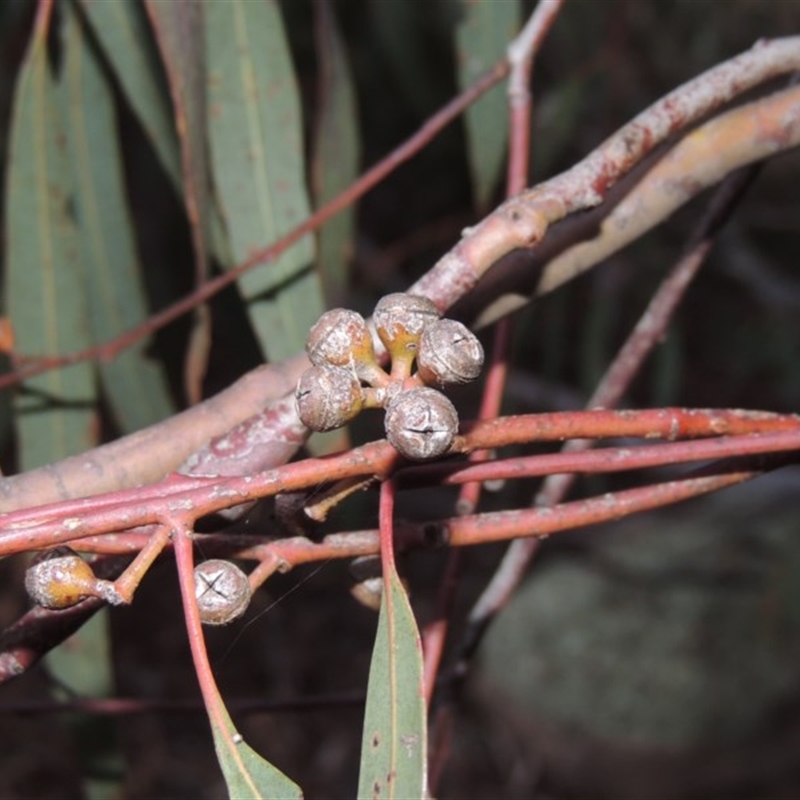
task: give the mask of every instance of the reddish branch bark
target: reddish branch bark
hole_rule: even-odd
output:
[[[685,84],[642,113],[576,166],[551,180],[507,202],[467,234],[411,291],[430,296],[443,310],[470,291],[479,277],[499,258],[517,248],[536,246],[551,223],[573,212],[599,204],[609,186],[669,136],[748,89],[774,77],[800,69],[800,39],[793,37],[764,43]],[[151,481],[174,467],[159,466],[181,462],[202,443],[243,421],[258,409],[243,411],[236,403],[222,422],[212,401],[190,422],[182,415],[117,442],[41,470],[7,479],[0,484],[4,510]],[[509,72],[506,61],[426,123],[416,135],[359,180],[356,184],[276,243],[254,254],[252,258],[219,278],[204,284],[198,291],[118,339],[99,348],[39,364],[0,379],[0,387],[58,365],[96,357],[112,357],[119,349],[164,325],[210,297],[247,270],[276,257],[280,252],[371,188],[391,170],[420,150],[442,126],[457,116],[474,99]],[[274,440],[283,439],[283,431],[275,430]]]
[[[387,478],[398,464],[398,455],[386,441],[378,441],[332,457],[305,459],[250,476],[223,478],[171,476],[161,483],[82,500],[70,501],[0,515],[0,555],[46,547],[96,534],[115,533],[151,524],[192,526],[195,520],[210,513],[281,492],[296,491],[347,478]],[[644,411],[605,411],[567,412],[509,417],[470,423],[456,441],[454,452],[467,453],[475,449],[497,448],[526,442],[559,441],[570,438],[638,437],[671,440],[712,436],[793,432],[800,430],[800,416],[747,411],[661,409]]]

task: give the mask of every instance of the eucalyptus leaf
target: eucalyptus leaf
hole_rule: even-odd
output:
[[[49,64],[44,36],[38,28],[34,33],[17,81],[12,113],[8,165],[5,224],[6,252],[6,303],[14,327],[18,352],[31,356],[58,355],[86,348],[90,343],[86,291],[76,219],[77,209],[67,146],[67,131],[59,91]],[[87,450],[96,442],[95,383],[91,364],[82,363],[59,369],[54,369],[28,380],[15,399],[20,468],[27,470]]]
[[[163,167],[178,189],[181,185],[180,151],[171,108],[153,36],[141,2],[99,2],[95,0],[78,0],[79,5],[88,22],[106,60],[157,154]]]
[[[305,184],[301,117],[296,81],[278,5],[274,0],[255,3],[237,0],[221,3],[209,3],[204,6],[208,65],[209,119],[213,180],[229,235],[234,261],[243,262],[255,251],[266,247],[309,215],[309,204]],[[261,346],[271,361],[285,358],[302,349],[308,330],[325,309],[320,277],[312,270],[313,237],[306,236],[275,260],[243,274],[238,283]]]
[[[68,109],[71,162],[75,182],[80,252],[86,274],[92,339],[96,343],[109,340],[142,322],[148,314],[133,226],[125,192],[122,162],[115,123],[112,90],[82,24],[65,4],[64,68],[62,76]],[[100,363],[99,368],[104,390],[120,428],[125,432],[139,429],[175,413],[163,369],[145,356],[147,341],[141,340],[120,353],[114,360]]]
[[[462,16],[457,25],[455,35],[459,88],[465,89],[503,57],[506,48],[518,31],[521,17],[520,3],[516,0],[460,0]],[[508,136],[508,108],[504,85],[498,85],[467,109],[465,114],[468,156],[475,204],[478,211],[487,210],[501,174]]]
[[[420,798],[427,798],[427,743],[426,712],[423,691],[421,642],[412,610],[405,590],[396,572],[384,577],[384,589],[370,670],[362,742],[358,800]]]
[[[181,196],[183,191],[180,149],[170,100],[152,29],[148,24],[143,5],[137,2],[108,2],[104,0],[77,0],[103,53],[104,58],[120,85],[128,103],[136,115],[177,193]],[[210,247],[220,264],[230,265],[231,261],[226,234],[220,215],[212,196],[210,210]]]
[[[299,787],[246,744],[223,707],[210,717],[216,753],[224,776],[231,800],[302,800],[302,792]]]

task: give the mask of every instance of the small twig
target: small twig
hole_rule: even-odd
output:
[[[677,502],[731,485],[787,463],[786,457],[773,455],[743,462],[737,468],[726,462],[716,462],[705,470],[708,475],[629,490],[545,508],[461,516],[414,525],[405,524],[395,531],[396,544],[403,550],[436,547],[444,543],[457,547],[522,537],[540,537],[581,526],[603,522]],[[241,537],[233,543],[225,534],[202,536],[204,552],[236,546],[241,550],[225,552],[228,557],[258,560],[269,565],[280,564],[285,569],[311,562],[378,554],[380,550],[380,533],[377,529],[328,535],[320,543],[301,537],[261,542],[248,540],[256,537]],[[72,609],[56,612],[35,608],[5,632],[0,642],[0,683],[23,673],[45,653],[73,632],[104,604],[88,599]],[[182,574],[189,574],[191,551],[190,540],[187,533],[174,539],[177,560]],[[793,449],[797,449],[800,436],[796,431],[794,435]],[[574,454],[576,458],[595,456],[599,453]],[[183,523],[173,523],[173,529],[186,530]],[[106,559],[103,565],[112,566],[115,559]]]
[[[510,119],[509,156],[506,195],[511,197],[522,191],[527,185],[530,156],[530,140],[532,100],[531,85],[531,74],[533,61],[563,5],[564,0],[540,0],[521,32],[508,46],[507,57],[510,67],[508,86],[509,114]]]
[[[651,299],[645,311],[602,378],[588,402],[587,407],[613,408],[618,404],[649,355],[664,335],[671,320],[691,282],[704,262],[722,226],[728,220],[760,170],[760,166],[753,166],[729,177],[715,193],[703,218],[690,238],[689,251],[676,264]],[[529,539],[512,542],[495,573],[472,608],[462,642],[462,661],[474,651],[493,618],[505,607],[524,576],[539,547],[539,541]],[[565,498],[575,479],[574,470],[554,470],[545,481],[534,501],[535,505],[545,507],[556,505]],[[592,447],[592,442],[585,439],[573,439],[564,446],[564,453],[575,453]]]
[[[557,453],[502,459],[489,462],[455,464],[449,463],[411,467],[398,471],[393,477],[399,489],[414,489],[420,486],[457,485],[478,481],[521,479],[565,473],[594,474],[615,473],[655,467],[674,466],[724,458],[759,456],[800,451],[800,429],[779,432],[730,436],[687,442],[606,448],[595,450],[567,450]],[[205,554],[233,558],[263,560],[265,551],[275,539],[271,537],[231,534],[226,531],[219,534],[199,534],[198,539]],[[144,529],[120,534],[90,536],[70,543],[85,552],[115,554],[136,552],[146,544],[151,534]],[[348,548],[347,533],[339,533],[336,540],[343,549]],[[353,555],[361,554],[362,543],[354,543]],[[286,569],[292,565],[279,563],[278,568]],[[275,569],[275,565],[267,565],[269,573]]]
[[[35,19],[34,20],[34,35],[41,40],[44,41],[47,37],[54,7],[54,0],[38,0]]]
[[[409,290],[433,299],[441,309],[448,308],[474,288],[477,282],[496,261],[514,250],[533,248],[541,241],[550,226],[570,214],[599,205],[612,185],[670,136],[715,110],[743,92],[767,80],[800,69],[800,37],[789,37],[759,44],[750,50],[711,69],[666,95],[625,125],[583,160],[567,171],[507,201],[475,227],[465,232],[461,241]],[[786,142],[786,131],[769,145],[769,152],[774,153],[793,145]],[[791,129],[791,115],[785,124]],[[742,164],[732,164],[730,170]]]
[[[161,525],[151,534],[146,544],[140,550],[134,559],[119,578],[114,581],[114,585],[121,600],[127,603],[131,602],[134,593],[143,578],[152,565],[170,541],[171,532],[168,527]]]
[[[0,514],[0,555],[46,547],[92,535],[119,532],[176,518],[190,526],[200,516],[264,497],[314,487],[320,483],[355,477],[385,478],[395,470],[398,459],[396,451],[386,441],[378,441],[335,456],[295,462],[254,475],[209,479],[170,477],[170,492],[164,499],[153,497],[158,485],[116,492],[113,502],[104,502],[94,509],[89,500],[83,513],[64,518],[58,503],[40,507],[37,515],[30,510]],[[738,410],[706,410],[666,408],[640,411],[609,411],[601,410],[516,416],[467,423],[456,440],[453,451],[466,454],[474,450],[496,448],[533,441],[559,441],[572,438],[603,438],[636,437],[675,439],[798,430],[800,421],[797,416]],[[138,498],[143,491],[149,502],[141,504]],[[177,489],[185,481],[186,491]]]
[[[726,462],[712,464],[704,471],[710,474],[640,487],[564,503],[548,508],[530,508],[452,517],[419,524],[407,523],[395,530],[395,544],[402,550],[427,548],[445,543],[452,547],[470,546],[524,537],[543,538],[559,532],[610,521],[703,495],[755,477],[766,470],[783,466],[787,463],[786,456],[749,459],[736,468]],[[380,547],[380,532],[375,529],[329,535],[317,543],[302,537],[277,540],[241,553],[239,557],[258,558],[269,554],[292,566],[307,563],[378,554]],[[711,474],[716,470],[723,470],[722,474]]]
[[[520,34],[508,46],[507,57],[510,67],[508,90],[509,110],[509,154],[506,187],[506,196],[511,197],[524,189],[528,183],[532,97],[530,88],[533,60],[563,4],[563,0],[540,0]],[[461,550],[453,550],[449,556],[443,577],[438,601],[436,618],[427,624],[423,632],[424,668],[424,681],[426,700],[430,704],[447,636],[448,622],[454,605],[461,559]],[[496,324],[490,364],[484,386],[479,419],[493,419],[500,413],[508,370],[508,359],[513,333],[511,317],[506,317]],[[463,486],[457,502],[458,513],[472,514],[479,504],[482,484],[472,483]],[[482,461],[491,457],[487,451],[475,451],[470,456],[471,461]]]

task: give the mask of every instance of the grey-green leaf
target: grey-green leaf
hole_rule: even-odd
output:
[[[209,99],[209,131],[212,159],[213,181],[224,216],[235,262],[245,261],[255,250],[265,247],[308,216],[309,206],[305,184],[300,107],[294,72],[278,5],[274,0],[254,2],[233,0],[205,4]],[[238,285],[249,306],[249,315],[263,349],[272,361],[290,356],[302,348],[309,329],[324,309],[321,281],[311,267],[314,240],[308,235],[278,258],[243,275]]]
[[[111,89],[81,22],[65,3],[64,69],[62,77],[68,105],[70,153],[75,183],[80,251],[86,275],[92,337],[95,343],[107,341],[140,323],[148,314],[132,223],[126,199]],[[120,428],[125,432],[140,429],[172,414],[174,410],[162,368],[145,356],[146,341],[140,341],[120,353],[113,361],[101,363],[99,368],[104,389]]]
[[[120,84],[128,102],[137,116],[164,168],[177,188],[181,188],[181,171],[179,147],[169,100],[161,77],[155,45],[141,3],[133,2],[109,2],[105,0],[78,0],[108,63]]]
[[[413,613],[404,588],[396,573],[384,577],[384,591],[370,671],[362,743],[358,796],[359,800],[427,798],[427,736],[425,704],[423,695],[421,643]]]
[[[359,146],[355,89],[345,50],[330,3],[317,3],[315,7],[316,48],[320,81],[319,92],[318,122],[315,133],[312,179],[315,204],[319,207],[350,185],[357,177],[359,165]],[[355,209],[351,206],[339,213],[319,230],[317,263],[324,284],[329,307],[340,305],[345,301],[348,278],[348,267],[352,258],[355,215]]]
[[[520,3],[516,0],[460,0],[462,15],[457,25],[455,38],[459,88],[463,89],[469,86],[481,75],[503,57],[506,48],[517,32],[520,22]],[[491,90],[468,109],[465,116],[469,164],[473,187],[473,197],[478,212],[486,211],[501,174],[508,136],[508,112],[504,86],[500,85]]]
[[[137,2],[110,2],[106,0],[77,0],[108,63],[120,85],[127,101],[139,120],[174,187],[179,196],[183,191],[180,152],[173,114],[151,28],[148,24],[142,4]],[[210,224],[211,248],[221,264],[230,264],[230,255],[223,224],[216,208],[212,203]]]
[[[196,279],[198,283],[206,279],[208,229],[210,218],[209,176],[205,127],[206,112],[205,53],[203,34],[203,5],[190,0],[173,0],[167,3],[150,0],[144,0],[159,47],[170,87],[181,153],[184,199],[191,230],[196,262]]]
[[[57,355],[85,348],[90,341],[85,299],[86,287],[81,262],[77,228],[75,198],[66,145],[67,136],[60,95],[49,66],[44,35],[37,28],[18,77],[12,113],[7,181],[5,232],[6,244],[6,303],[16,334],[18,351],[29,356]],[[16,399],[20,469],[25,470],[84,451],[96,443],[95,383],[91,364],[85,363],[52,370],[27,381]]]
[[[231,800],[302,800],[302,792],[298,786],[246,744],[234,726],[224,707],[217,710],[216,715],[210,715],[215,748]]]

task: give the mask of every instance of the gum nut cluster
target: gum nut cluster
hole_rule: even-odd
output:
[[[344,426],[365,408],[385,408],[385,427],[388,440],[406,459],[421,460],[439,457],[450,449],[458,430],[458,415],[452,403],[438,390],[448,385],[468,383],[480,375],[484,357],[482,346],[476,337],[460,322],[442,318],[436,306],[428,298],[401,293],[384,296],[376,306],[373,317],[376,333],[390,355],[391,367],[387,373],[378,362],[367,323],[359,313],[344,309],[334,309],[325,313],[311,329],[305,347],[312,365],[301,377],[295,393],[300,420],[313,431],[327,431]]]

